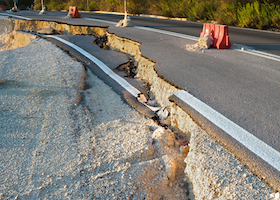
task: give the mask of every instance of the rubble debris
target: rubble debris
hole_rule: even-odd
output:
[[[69,12],[67,15],[68,16],[63,17],[63,19],[68,19],[72,18],[72,16]]]
[[[61,34],[60,32],[50,27],[44,27],[46,28],[38,29],[36,32],[40,34],[50,35],[54,35]]]
[[[47,14],[46,9],[47,8],[43,5],[42,9],[39,13],[39,15],[46,14]]]
[[[274,193],[270,194],[270,198],[274,200],[280,200],[280,192],[276,192],[278,193]]]
[[[122,20],[120,20],[116,26],[117,27],[133,27],[134,26],[132,22],[132,21],[129,16],[127,16]]]
[[[12,7],[14,8],[10,9],[10,12],[19,12],[19,9],[16,7]]]
[[[107,42],[108,40],[106,35],[105,35],[101,37],[98,37],[94,42],[94,44],[98,45],[99,47],[106,50],[110,50],[110,48],[107,44]]]
[[[150,99],[147,101],[147,105],[154,107],[158,106],[157,105],[157,103],[155,99]]]
[[[10,32],[6,30],[1,36],[0,34],[0,51],[12,49],[25,46],[32,42],[32,41],[36,39],[36,36],[22,32],[18,31],[14,31]]]
[[[198,51],[202,50],[204,52],[203,50],[205,49],[209,49],[213,43],[213,37],[209,34],[209,30],[207,28],[205,36],[201,38],[200,37],[197,43],[192,45],[186,45],[186,50],[193,51]]]
[[[169,114],[169,113],[166,107],[164,107],[160,109],[157,113],[157,114],[160,118],[160,119],[164,120],[167,119],[167,118]]]
[[[163,126],[164,127],[168,127],[172,124],[171,123],[169,119],[168,120],[169,112],[166,107],[162,107],[156,114],[158,115],[159,119],[159,125]]]
[[[147,99],[143,93],[139,93],[141,94],[138,94],[137,100],[142,103],[145,104],[143,103],[147,103]]]
[[[132,59],[131,59],[126,63],[121,65],[116,68],[117,70],[122,71],[126,73],[126,76],[124,77],[133,78],[134,78],[137,73],[137,62],[135,65],[135,61]]]
[[[175,159],[168,155],[165,155],[162,157],[165,163],[165,170],[170,181],[173,182],[176,180],[177,168],[178,168]]]

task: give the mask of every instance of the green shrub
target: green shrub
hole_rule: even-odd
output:
[[[77,6],[78,10],[85,10],[85,5],[84,7],[83,3],[81,3]]]
[[[263,29],[272,28],[280,28],[280,0],[127,0],[127,9],[130,14],[154,14],[169,17],[184,17],[194,21],[216,21],[221,24],[231,25],[235,25],[243,27],[247,27]],[[77,6],[79,10],[98,10],[109,11],[124,12],[124,0],[89,0],[89,5],[87,8],[87,0],[43,0],[48,9],[55,10],[67,9],[71,6]],[[35,0],[35,9],[40,10],[41,8],[41,0]],[[0,0],[6,4],[12,0]],[[25,2],[34,1],[32,0],[21,0]]]
[[[134,14],[149,14],[147,13],[146,12],[146,11],[150,5],[149,2],[149,0],[131,0],[127,1],[127,9],[129,13]]]
[[[109,4],[108,7],[109,5],[109,7],[108,11],[115,12],[113,11],[118,11],[118,7],[120,6],[120,1],[118,0],[108,0]]]
[[[185,1],[179,0],[159,0],[158,2],[154,3],[154,7],[156,8],[157,12],[157,14],[168,17],[187,17],[188,9],[189,11],[191,3],[190,5],[191,0],[183,0]]]
[[[195,20],[204,21],[213,20],[214,18],[214,16],[217,10],[217,5],[215,1],[202,1],[195,3],[192,8],[188,14],[188,15],[191,20]]]
[[[65,5],[61,0],[52,0],[48,1],[44,0],[44,4],[48,10],[60,10],[64,9]],[[35,2],[35,9],[37,5]],[[41,3],[40,5],[40,10],[41,8]]]
[[[88,6],[87,10],[90,11],[98,10],[98,6],[96,5],[95,1],[90,1],[89,4],[89,8]]]
[[[270,20],[267,28],[269,27],[278,28],[279,30],[280,26],[280,5],[276,5],[272,4],[267,6],[271,7],[270,8],[269,13],[270,11]]]
[[[238,5],[231,3],[233,4],[224,4],[220,5],[220,6],[217,11],[214,15],[214,20],[218,22],[220,24],[230,25],[234,25],[238,24],[238,19],[237,12],[239,5],[237,4]]]
[[[280,29],[280,9],[278,9],[278,13],[275,14],[272,18],[272,20],[271,27]]]
[[[248,27],[262,29],[266,29],[272,26],[280,27],[279,26],[280,11],[279,6],[275,6],[274,4],[269,5],[271,4],[264,3],[266,4],[261,4],[257,1],[253,2],[255,3],[247,3],[246,6],[241,7],[238,11],[238,20],[239,26],[244,27]]]
[[[42,8],[41,4],[35,4],[34,9],[35,10],[41,10]]]
[[[56,7],[56,10],[60,10],[59,11],[63,9],[63,5],[62,4],[58,4]]]

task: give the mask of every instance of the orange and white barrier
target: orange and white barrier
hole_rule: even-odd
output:
[[[3,10],[1,11],[6,11],[5,6],[4,5],[0,5],[0,11]]]
[[[205,36],[207,28],[209,31],[211,37],[212,35],[213,41],[212,47],[216,47],[219,49],[226,49],[231,47],[231,44],[229,39],[228,30],[228,26],[226,25],[220,25],[205,23],[203,27],[203,29],[200,35],[200,39],[201,38]]]
[[[71,16],[73,18],[80,18],[80,15],[76,6],[70,6],[69,9],[68,16]]]

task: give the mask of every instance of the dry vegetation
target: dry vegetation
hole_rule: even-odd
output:
[[[151,14],[160,15],[168,17],[180,17],[187,18],[194,21],[200,21],[204,22],[209,21],[215,21],[220,24],[235,25],[235,26],[256,28],[261,29],[280,28],[280,1],[272,0],[127,0],[128,12],[132,14]],[[87,4],[87,0],[45,0],[45,3],[48,9],[55,10],[67,9],[71,5],[77,6],[79,10],[88,10],[92,11],[97,10],[119,12],[123,12],[123,0],[88,0],[88,6]],[[36,0],[35,4],[35,8],[40,9],[41,5],[39,0]]]
[[[160,15],[168,17],[180,17],[187,18],[193,21],[200,21],[204,22],[209,21],[214,21],[220,24],[235,25],[233,26],[248,27],[262,29],[269,29],[273,28],[280,29],[280,0],[127,0],[128,13],[133,14],[151,14]],[[99,10],[103,11],[120,12],[124,11],[124,0],[43,0],[48,10],[67,10],[71,4],[71,6],[77,6],[79,10],[83,10],[94,11]],[[21,0],[18,5],[20,9],[25,9],[33,4],[33,0]],[[5,5],[9,10],[13,5],[11,0],[0,0],[0,5]],[[41,10],[41,0],[35,0],[34,8],[37,10]]]

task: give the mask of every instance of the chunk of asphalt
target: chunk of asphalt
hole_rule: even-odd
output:
[[[55,44],[59,47],[68,52],[79,60],[83,62],[85,66],[89,68],[92,72],[94,74],[99,78],[104,81],[104,83],[111,87],[116,93],[120,95],[122,99],[126,102],[132,107],[145,116],[152,119],[157,120],[158,116],[149,108],[137,100],[137,98],[131,94],[124,88],[109,76],[101,69],[94,63],[88,58],[69,46],[53,38],[46,38]],[[94,37],[88,38],[84,36],[70,36],[72,37],[63,36],[63,39],[67,39],[73,41],[89,53],[95,56],[103,62],[110,68],[113,69],[120,65],[119,61],[120,62],[124,63],[123,60],[126,55],[121,53],[112,51],[108,51],[101,49],[93,43]],[[131,84],[135,87],[140,91],[144,88],[140,84],[136,85],[136,81],[133,79],[131,79]],[[130,59],[126,57],[127,63]],[[129,78],[125,78],[126,81],[129,81]],[[91,43],[87,43],[87,38]],[[108,58],[111,54],[113,58]],[[81,42],[82,46],[77,42]],[[88,44],[93,44],[89,46]]]
[[[149,118],[156,120],[158,118],[156,114],[151,110],[143,104],[138,101],[137,98],[136,98],[130,94],[131,93],[125,91],[123,94],[125,99],[128,104],[140,113]]]
[[[51,28],[45,27],[47,28],[38,29],[36,32],[40,34],[49,35],[53,35],[60,34],[58,31],[52,28]]]

